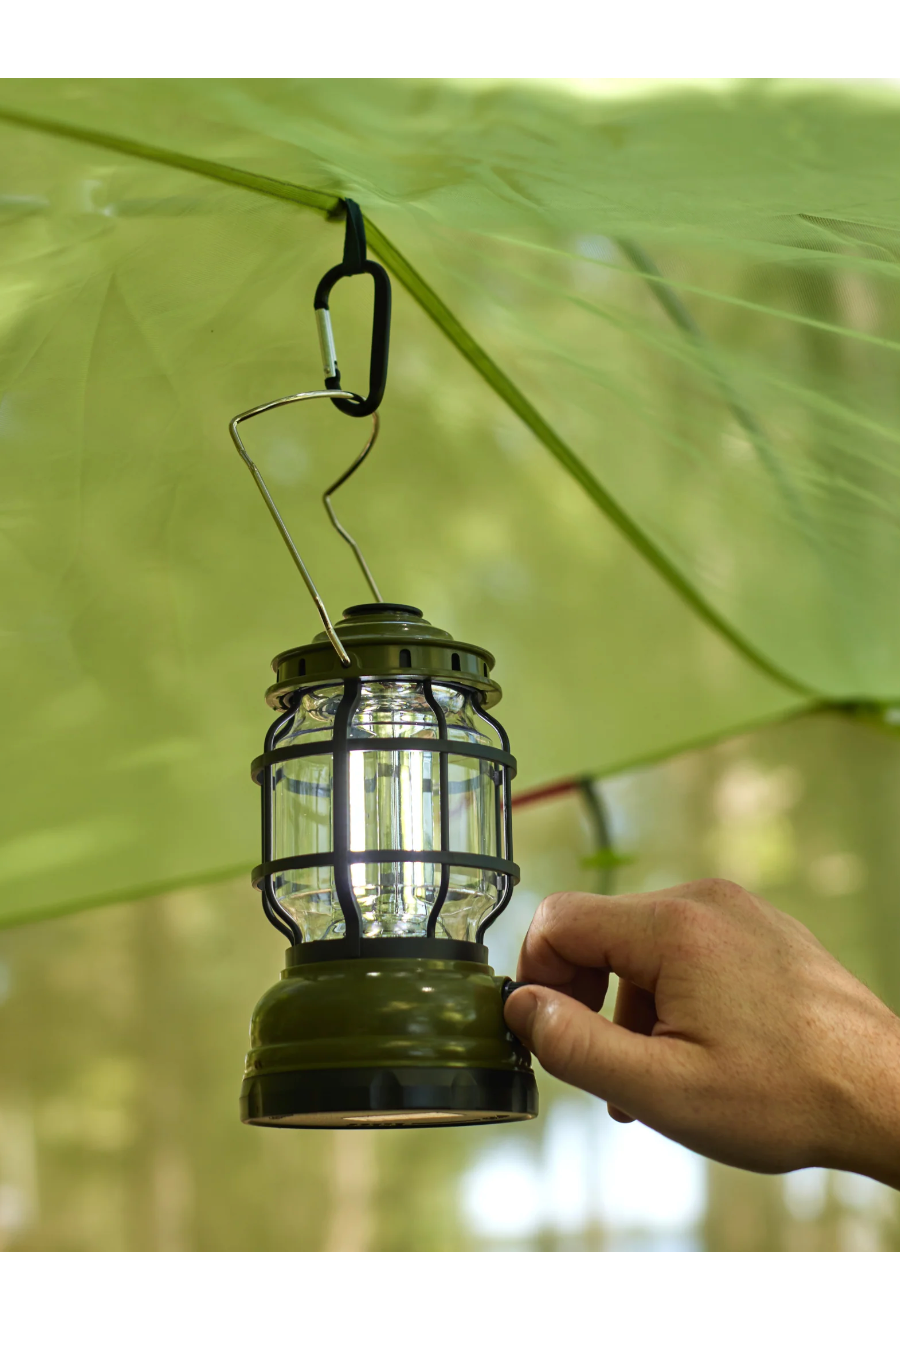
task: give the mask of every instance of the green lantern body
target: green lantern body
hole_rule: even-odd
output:
[[[262,789],[264,861],[253,872],[267,916],[291,942],[281,982],[264,996],[253,1015],[241,1104],[243,1121],[294,1128],[467,1124],[533,1118],[538,1107],[528,1053],[504,1026],[502,985],[488,965],[483,933],[508,902],[519,872],[512,859],[509,790],[515,766],[504,730],[487,710],[501,695],[490,674],[494,659],[484,650],[457,643],[410,607],[376,604],[349,609],[337,627],[351,664],[343,667],[327,636],[277,657],[269,702],[280,713],[252,770]]]

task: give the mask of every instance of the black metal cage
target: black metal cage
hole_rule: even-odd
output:
[[[253,870],[253,882],[262,892],[263,908],[269,920],[295,947],[303,944],[303,960],[330,960],[361,955],[377,942],[377,950],[387,954],[386,943],[411,956],[427,942],[429,953],[452,959],[484,959],[483,934],[508,905],[520,872],[513,860],[510,785],[517,768],[504,727],[486,711],[484,695],[466,683],[455,684],[441,675],[439,687],[457,690],[476,700],[478,715],[496,732],[501,746],[482,745],[449,737],[445,712],[435,695],[432,677],[415,680],[437,721],[436,737],[381,737],[376,740],[350,735],[351,723],[366,681],[360,677],[345,679],[330,738],[303,745],[278,746],[279,737],[293,717],[298,696],[267,731],[264,753],[253,762],[252,775],[262,791],[262,863]],[[350,846],[350,756],[371,750],[417,752],[438,756],[440,780],[439,848],[435,850],[379,849],[352,850]],[[440,866],[440,887],[429,914],[425,937],[363,937],[363,914],[355,891],[351,869],[357,864],[398,864],[409,862]],[[329,756],[332,761],[332,848],[328,851],[277,858],[274,854],[274,791],[277,766],[306,756]],[[457,852],[450,849],[449,790],[449,758],[489,761],[494,784],[495,839],[503,851],[493,854]],[[306,943],[297,921],[278,899],[273,881],[280,874],[319,866],[333,869],[334,889],[344,921],[344,936]],[[475,944],[438,936],[437,927],[454,868],[480,869],[496,875],[498,899],[478,927]],[[394,676],[389,683],[399,685],[413,681]]]

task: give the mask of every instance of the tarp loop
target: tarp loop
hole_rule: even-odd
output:
[[[338,367],[329,306],[330,293],[335,283],[342,278],[366,273],[372,276],[374,285],[374,302],[368,395],[353,402],[346,400],[333,400],[335,407],[345,414],[354,417],[370,416],[379,407],[385,392],[388,362],[391,314],[391,287],[388,273],[381,265],[367,259],[365,227],[361,210],[355,202],[345,198],[346,218],[343,260],[323,276],[316,289],[314,303],[326,388],[337,391],[341,389],[341,375]]]

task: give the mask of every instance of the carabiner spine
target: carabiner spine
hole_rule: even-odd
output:
[[[329,307],[322,307],[315,310],[316,322],[324,376],[326,380],[336,379],[340,383],[340,373],[338,367]]]

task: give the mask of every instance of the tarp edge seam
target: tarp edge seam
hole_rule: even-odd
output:
[[[23,910],[0,916],[0,931],[43,921],[62,918],[112,905],[140,901],[208,885],[212,885],[246,877],[249,883],[252,862],[126,889],[122,889],[77,901],[68,901],[64,904],[37,914]],[[651,752],[600,769],[582,772],[570,780],[574,787],[586,778],[596,781],[606,780],[625,773],[653,767],[675,757],[708,748],[765,728],[820,713],[844,713],[841,707],[813,700],[791,708],[779,710],[763,717],[745,722],[678,744],[665,747],[657,753]],[[569,779],[558,780],[561,786],[567,784]]]

